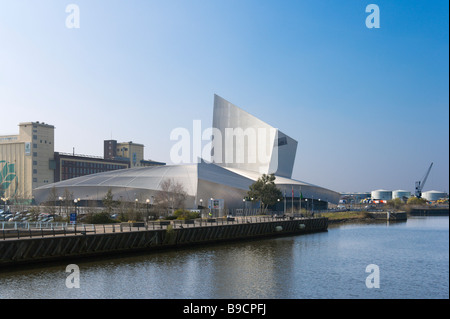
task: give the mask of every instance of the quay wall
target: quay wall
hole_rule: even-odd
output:
[[[382,220],[399,221],[403,221],[407,220],[407,213],[405,212],[376,212],[372,213],[368,213],[371,218]]]
[[[77,258],[129,252],[148,251],[178,247],[185,247],[191,245],[213,243],[276,236],[302,234],[314,232],[326,231],[328,227],[328,218],[309,218],[305,219],[284,220],[263,222],[205,226],[201,227],[177,228],[96,234],[91,233],[62,236],[51,236],[36,238],[10,239],[0,241],[0,267],[49,261],[66,260],[72,260]]]
[[[448,207],[446,208],[415,208],[411,209],[410,214],[412,216],[449,216],[449,209]]]

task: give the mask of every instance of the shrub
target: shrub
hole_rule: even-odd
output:
[[[177,219],[179,220],[194,219],[199,218],[199,213],[180,209],[175,211],[173,216]]]
[[[92,224],[101,224],[112,223],[116,223],[117,221],[113,219],[109,216],[108,212],[104,211],[99,213],[89,214],[90,215],[86,216],[85,223]]]

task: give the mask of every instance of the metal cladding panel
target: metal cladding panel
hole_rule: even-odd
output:
[[[240,169],[253,171],[261,174],[276,173],[281,176],[290,177],[292,173],[297,145],[297,142],[277,129],[271,126],[215,94],[214,102],[213,123],[213,129],[220,133],[219,137],[212,140],[212,162],[223,167]]]
[[[272,160],[271,163],[274,167],[270,167],[269,173],[274,173],[275,175],[284,177],[291,178],[296,155],[297,148],[298,142],[280,131],[278,131],[278,140],[276,141],[279,145],[275,149],[278,153],[277,158]]]
[[[198,168],[198,179],[200,180],[207,181],[226,186],[248,191],[249,187],[254,181],[251,179],[242,175],[236,173],[232,171],[211,163],[209,164],[204,162],[200,162]]]
[[[35,190],[35,198],[37,202],[42,202],[48,199],[51,190],[54,186],[61,197],[66,188],[73,193],[74,198],[94,200],[102,200],[110,188],[115,198],[122,196],[123,198],[134,200],[139,194],[142,196],[149,196],[154,195],[161,190],[161,183],[166,179],[171,179],[175,182],[181,183],[188,196],[195,197],[197,190],[197,164],[191,165],[161,166],[154,167],[134,168],[119,170],[89,175],[71,179],[40,187]]]
[[[294,192],[294,197],[299,197],[301,192],[304,198],[309,198],[318,199],[332,203],[337,204],[341,196],[341,194],[332,190],[325,188],[309,183],[275,175],[275,183],[282,192],[284,194],[288,197],[292,197],[292,189]],[[244,176],[252,181],[249,185],[258,179],[261,175],[255,172],[241,170],[239,169],[227,168],[227,170],[231,171],[241,176]],[[239,202],[237,205],[239,206]]]
[[[199,186],[197,199],[199,204],[200,203],[199,199],[203,199],[204,207],[210,198],[219,199],[223,199],[226,207],[229,209],[242,208],[242,200],[246,195],[247,190],[226,185],[225,184],[215,183],[211,181],[199,180]]]

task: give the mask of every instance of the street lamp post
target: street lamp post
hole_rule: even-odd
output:
[[[2,199],[3,202],[4,200],[4,211],[6,214],[6,210],[7,202],[8,198],[6,197],[0,199]]]
[[[214,199],[212,198],[210,198],[209,216],[212,217],[212,208]]]
[[[80,203],[80,198],[76,198],[75,200],[74,198],[75,212],[75,216],[77,217],[75,217],[77,220],[78,211],[77,213],[77,208],[79,201]]]
[[[149,211],[149,207],[150,199],[146,199],[146,210],[147,208],[146,215],[146,223],[148,223]]]
[[[135,215],[137,218],[138,213],[138,209],[137,208],[138,204],[138,200],[136,197],[135,202]],[[134,218],[133,220],[138,219],[136,218]]]

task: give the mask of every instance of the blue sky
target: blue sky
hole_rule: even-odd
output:
[[[18,133],[18,122],[41,121],[55,125],[55,149],[59,151],[95,155],[102,155],[104,138],[145,144],[145,158],[170,163],[170,149],[176,142],[170,140],[170,132],[179,126],[192,130],[192,120],[201,120],[203,129],[212,125],[213,95],[217,94],[299,141],[293,178],[343,192],[364,192],[382,188],[414,190],[414,183],[423,177],[430,163],[435,162],[424,190],[449,191],[449,1],[342,1],[206,0],[62,1],[0,0],[0,109],[2,116],[0,135]],[[66,6],[72,2],[80,7],[80,29],[66,28]],[[380,7],[380,29],[366,28],[366,6],[373,3]]]

